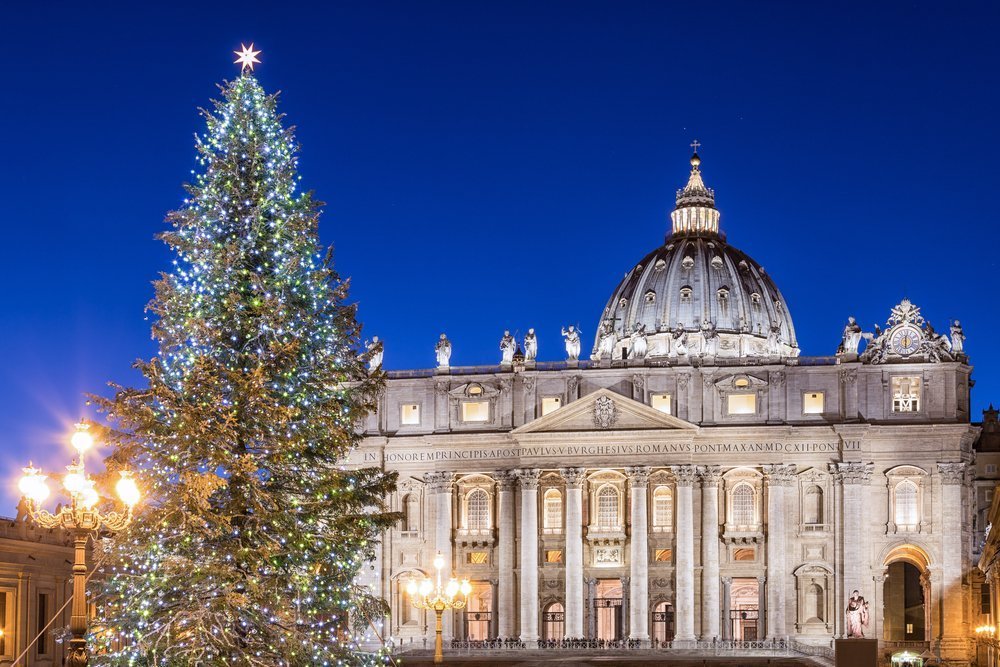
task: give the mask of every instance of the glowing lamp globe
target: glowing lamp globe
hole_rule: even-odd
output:
[[[83,488],[79,494],[79,504],[86,509],[92,508],[98,503],[100,498],[98,493],[94,488],[94,484],[93,480],[86,480]]]
[[[140,493],[135,481],[132,477],[130,471],[121,471],[121,477],[116,486],[116,492],[123,503],[130,508],[135,506],[138,502],[140,498]]]
[[[441,570],[444,566],[444,559],[440,552],[438,552],[434,559],[433,564],[437,570]]]
[[[461,583],[460,589],[463,596],[468,596],[471,592],[471,585],[468,579],[464,579]]]
[[[77,423],[75,431],[71,438],[71,444],[81,455],[93,446],[93,438],[89,431],[89,426],[84,423]]]
[[[46,476],[40,474],[40,470],[34,467],[30,465],[23,469],[25,473],[19,481],[18,487],[22,494],[34,503],[39,504],[45,500],[50,495],[50,490],[45,482]]]
[[[410,579],[408,582],[406,590],[408,594],[412,597],[416,595],[418,591],[418,585],[416,580]]]
[[[450,599],[456,596],[459,590],[459,583],[455,578],[451,578],[448,583],[445,590],[446,594]]]
[[[429,595],[433,591],[433,586],[432,582],[428,579],[424,579],[420,584],[419,589],[419,594],[425,597]]]
[[[82,492],[86,486],[87,482],[82,466],[78,465],[67,466],[67,473],[63,478],[63,485],[66,491],[71,494],[78,494]]]

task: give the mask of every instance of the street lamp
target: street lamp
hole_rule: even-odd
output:
[[[442,616],[444,611],[465,608],[471,588],[468,579],[463,579],[460,583],[454,576],[443,587],[441,571],[444,565],[444,558],[439,551],[433,562],[437,572],[436,577],[436,583],[426,576],[420,580],[410,579],[407,586],[407,591],[410,596],[412,605],[417,609],[433,610],[436,615],[436,628],[434,664],[443,664],[442,629]]]
[[[64,664],[68,667],[86,667],[89,661],[86,639],[87,625],[86,584],[86,547],[90,535],[99,530],[117,532],[127,527],[132,519],[132,510],[140,498],[139,489],[129,471],[121,471],[116,487],[116,492],[125,509],[121,511],[100,512],[96,507],[101,498],[94,486],[96,482],[86,474],[83,454],[92,446],[94,441],[87,424],[79,422],[70,442],[79,454],[76,461],[67,467],[67,471],[62,478],[63,487],[72,502],[53,514],[41,508],[41,504],[49,497],[50,491],[46,483],[47,476],[30,464],[23,469],[24,474],[20,480],[18,486],[26,501],[28,515],[37,524],[48,529],[60,527],[70,532],[74,538],[75,556],[73,568],[74,587],[70,628],[72,636]]]

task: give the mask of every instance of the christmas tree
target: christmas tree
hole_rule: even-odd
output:
[[[358,651],[359,628],[385,613],[384,603],[353,583],[361,565],[373,557],[380,534],[399,517],[385,511],[384,498],[395,486],[395,476],[374,468],[351,470],[341,464],[359,440],[357,426],[374,407],[382,382],[382,372],[367,373],[354,306],[345,303],[348,284],[334,272],[330,254],[321,252],[317,232],[320,204],[307,193],[298,193],[297,144],[276,110],[276,96],[266,94],[245,61],[242,75],[221,87],[222,99],[206,112],[207,132],[196,139],[199,169],[182,208],[167,215],[172,228],[161,236],[176,253],[172,271],[157,280],[151,310],[158,356],[136,364],[149,385],[143,389],[115,387],[114,398],[94,398],[115,425],[107,435],[116,448],[107,465],[111,471],[127,466],[135,470],[148,501],[128,532],[116,540],[105,559],[103,588],[98,599],[97,665],[337,665],[381,662],[386,658]]]

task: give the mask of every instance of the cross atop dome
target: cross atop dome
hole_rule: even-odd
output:
[[[715,207],[714,191],[705,185],[700,170],[701,159],[697,151],[702,144],[695,140],[690,144],[694,151],[690,159],[691,169],[688,182],[684,188],[677,191],[675,210],[671,214],[672,234],[718,234],[720,213]]]

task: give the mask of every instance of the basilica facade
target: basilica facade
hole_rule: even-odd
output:
[[[773,280],[756,261],[728,243],[696,153],[687,185],[678,192],[666,240],[631,267],[594,323],[597,334],[586,355],[578,331],[564,329],[566,361],[540,363],[533,331],[523,343],[505,335],[498,365],[450,367],[451,342],[442,334],[434,369],[389,372],[387,386],[350,463],[398,471],[398,490],[388,501],[405,519],[386,535],[366,582],[390,604],[385,636],[401,649],[426,647],[433,641],[434,615],[414,608],[406,589],[409,579],[432,575],[435,555],[443,556],[443,574],[471,581],[467,608],[445,614],[446,642],[546,649],[580,638],[628,649],[697,650],[708,643],[781,641],[806,650],[858,632],[892,647],[907,647],[958,665],[973,659],[970,625],[977,621],[972,572],[978,504],[974,446],[979,430],[970,424],[970,367],[959,322],[938,334],[911,301],[888,304],[886,326],[867,332],[850,319],[841,332],[831,332],[830,356],[801,356],[789,308]],[[846,605],[856,590],[866,612],[851,624]]]

